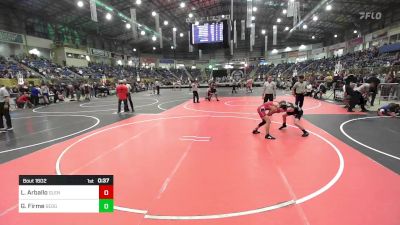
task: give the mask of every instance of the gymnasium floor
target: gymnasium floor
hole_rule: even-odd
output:
[[[116,100],[114,96],[95,100],[88,103],[80,102],[63,103],[31,110],[12,112],[14,132],[0,133],[0,174],[1,180],[0,225],[25,224],[139,224],[143,225],[154,224],[190,225],[201,224],[236,224],[257,225],[296,224],[327,225],[333,224],[370,225],[400,225],[400,152],[400,120],[396,118],[377,118],[374,113],[361,113],[349,114],[341,106],[322,101],[306,98],[303,124],[311,134],[308,138],[301,137],[301,131],[291,126],[282,132],[277,129],[281,123],[281,116],[275,116],[271,132],[278,140],[265,140],[263,134],[254,135],[250,132],[260,121],[255,109],[261,102],[260,89],[256,89],[255,93],[231,95],[230,89],[220,88],[220,101],[205,102],[202,96],[200,104],[193,104],[187,88],[181,91],[161,90],[161,96],[154,96],[147,92],[134,94],[135,113],[116,114]],[[111,214],[18,214],[18,174],[113,174],[116,211]],[[280,93],[279,99],[294,101],[287,93]],[[294,124],[291,118],[287,124]]]

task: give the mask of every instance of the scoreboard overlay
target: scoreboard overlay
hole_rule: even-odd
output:
[[[19,175],[19,212],[22,213],[110,213],[114,211],[113,175]]]

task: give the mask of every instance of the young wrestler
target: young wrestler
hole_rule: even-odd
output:
[[[257,130],[264,125],[266,125],[265,128],[266,134],[265,138],[268,139],[276,139],[275,137],[271,136],[269,132],[271,120],[270,118],[273,114],[278,113],[285,112],[287,108],[286,102],[285,101],[279,102],[280,103],[269,101],[271,102],[267,102],[262,105],[258,107],[257,111],[262,121],[253,131],[253,134],[257,134],[261,133]]]
[[[377,112],[379,116],[386,116],[397,117],[395,116],[400,115],[400,105],[398,104],[393,103],[389,103],[389,104],[383,106],[379,108]]]
[[[287,103],[287,108],[286,113],[285,113],[282,115],[283,123],[279,130],[281,130],[287,127],[286,122],[287,115],[288,116],[294,116],[295,120],[294,119],[294,123],[303,133],[302,137],[306,137],[310,135],[309,134],[302,126],[301,127],[300,120],[303,114],[303,110],[297,106],[295,106],[291,103]]]
[[[212,96],[214,95],[217,101],[219,101],[217,93],[217,89],[216,88],[217,86],[215,82],[216,81],[212,81],[209,85],[208,92],[207,90],[207,95],[206,99],[209,101],[211,101]]]

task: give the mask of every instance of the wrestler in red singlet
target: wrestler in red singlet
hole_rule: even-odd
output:
[[[266,125],[266,134],[265,138],[268,139],[275,139],[274,137],[269,134],[269,130],[271,121],[270,118],[273,114],[278,113],[285,112],[287,108],[286,102],[284,101],[278,103],[276,102],[267,102],[263,104],[257,108],[257,111],[262,121],[253,131],[253,134],[256,134],[261,133],[258,130],[261,126]]]

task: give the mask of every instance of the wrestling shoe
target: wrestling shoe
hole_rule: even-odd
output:
[[[277,139],[274,137],[269,134],[268,133],[265,137],[265,139],[273,140]]]

